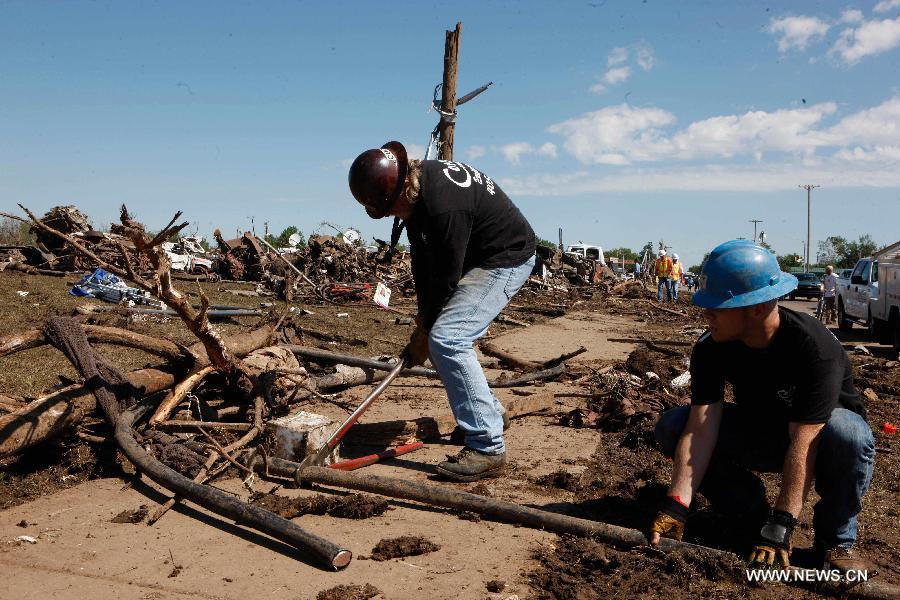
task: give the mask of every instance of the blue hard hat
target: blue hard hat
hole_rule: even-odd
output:
[[[774,253],[748,240],[732,240],[719,245],[713,249],[703,267],[699,280],[699,290],[693,294],[692,303],[700,308],[736,308],[760,304],[780,297],[796,289],[799,282],[795,276],[781,271]]]

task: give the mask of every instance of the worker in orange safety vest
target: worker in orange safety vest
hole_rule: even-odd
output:
[[[672,291],[671,298],[673,302],[677,303],[680,285],[683,279],[683,266],[679,259],[678,253],[672,253],[671,287]]]
[[[665,288],[667,300],[672,301],[672,295],[671,281],[673,265],[672,259],[668,257],[665,249],[660,249],[655,265],[654,272],[658,279],[658,302],[662,303],[663,297],[663,288]]]

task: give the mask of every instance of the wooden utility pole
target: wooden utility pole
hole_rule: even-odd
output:
[[[811,229],[811,190],[821,186],[813,184],[807,184],[804,185],[797,186],[807,191],[807,237],[805,251],[805,272],[809,273],[810,263]]]
[[[457,22],[455,30],[446,30],[445,35],[445,48],[441,108],[441,120],[439,126],[439,158],[443,160],[453,160],[454,124],[457,101],[456,94],[458,66],[459,43],[461,32],[461,22]]]

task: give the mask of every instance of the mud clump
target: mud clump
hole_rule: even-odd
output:
[[[501,592],[505,589],[506,585],[505,581],[499,580],[492,580],[485,583],[487,592],[497,593]]]
[[[384,539],[378,542],[372,551],[371,559],[378,561],[383,561],[395,558],[420,555],[434,552],[440,549],[440,546],[420,536],[403,536],[396,538]]]
[[[367,600],[381,594],[381,591],[376,587],[370,584],[366,584],[363,586],[350,584],[352,585],[339,585],[319,592],[316,596],[316,600]]]
[[[581,476],[568,472],[564,470],[559,470],[536,479],[535,483],[542,486],[547,487],[557,488],[573,492],[580,491],[584,487],[581,483]]]
[[[640,597],[695,598],[702,595],[718,597],[740,597],[748,594],[747,585],[742,578],[744,565],[737,557],[720,557],[674,552],[668,554],[649,549],[626,552],[608,548],[592,540],[564,538],[554,548],[538,550],[536,557],[541,566],[527,575],[538,599],[555,600],[575,598],[588,600],[604,598],[614,595],[621,597]]]
[[[251,497],[250,502],[273,513],[288,519],[308,514],[319,515],[327,514],[336,518],[359,519],[364,519],[382,515],[389,507],[389,503],[385,499],[363,494],[349,494],[344,496],[332,497],[320,494],[309,497],[293,498],[269,493],[271,494],[257,494]]]
[[[137,524],[142,522],[147,516],[149,512],[149,507],[146,505],[142,505],[138,508],[133,510],[124,510],[111,519],[110,522],[114,523],[129,524]]]
[[[630,353],[625,363],[627,370],[631,373],[640,377],[645,377],[647,372],[654,372],[664,380],[668,380],[677,376],[684,370],[683,357],[677,351],[671,351],[671,355],[660,351],[644,347],[639,347]]]

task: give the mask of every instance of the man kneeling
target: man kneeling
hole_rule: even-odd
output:
[[[873,435],[864,417],[864,405],[855,388],[849,360],[837,339],[815,318],[778,306],[778,299],[798,286],[794,276],[781,272],[773,253],[748,241],[733,240],[714,248],[705,264],[692,303],[702,308],[709,328],[694,346],[691,361],[691,405],[666,411],[657,422],[656,435],[664,453],[673,458],[673,476],[667,497],[651,528],[651,543],[658,543],[660,536],[681,539],[693,494],[699,490],[719,513],[762,527],[754,540],[749,562],[762,566],[789,566],[792,533],[813,479],[820,499],[814,507],[815,546],[827,569],[865,570],[867,566],[850,552],[857,537],[857,516],[872,477],[875,452]],[[781,472],[781,488],[772,511],[767,503],[763,482],[750,471]],[[723,402],[726,381],[732,384],[735,404]]]

